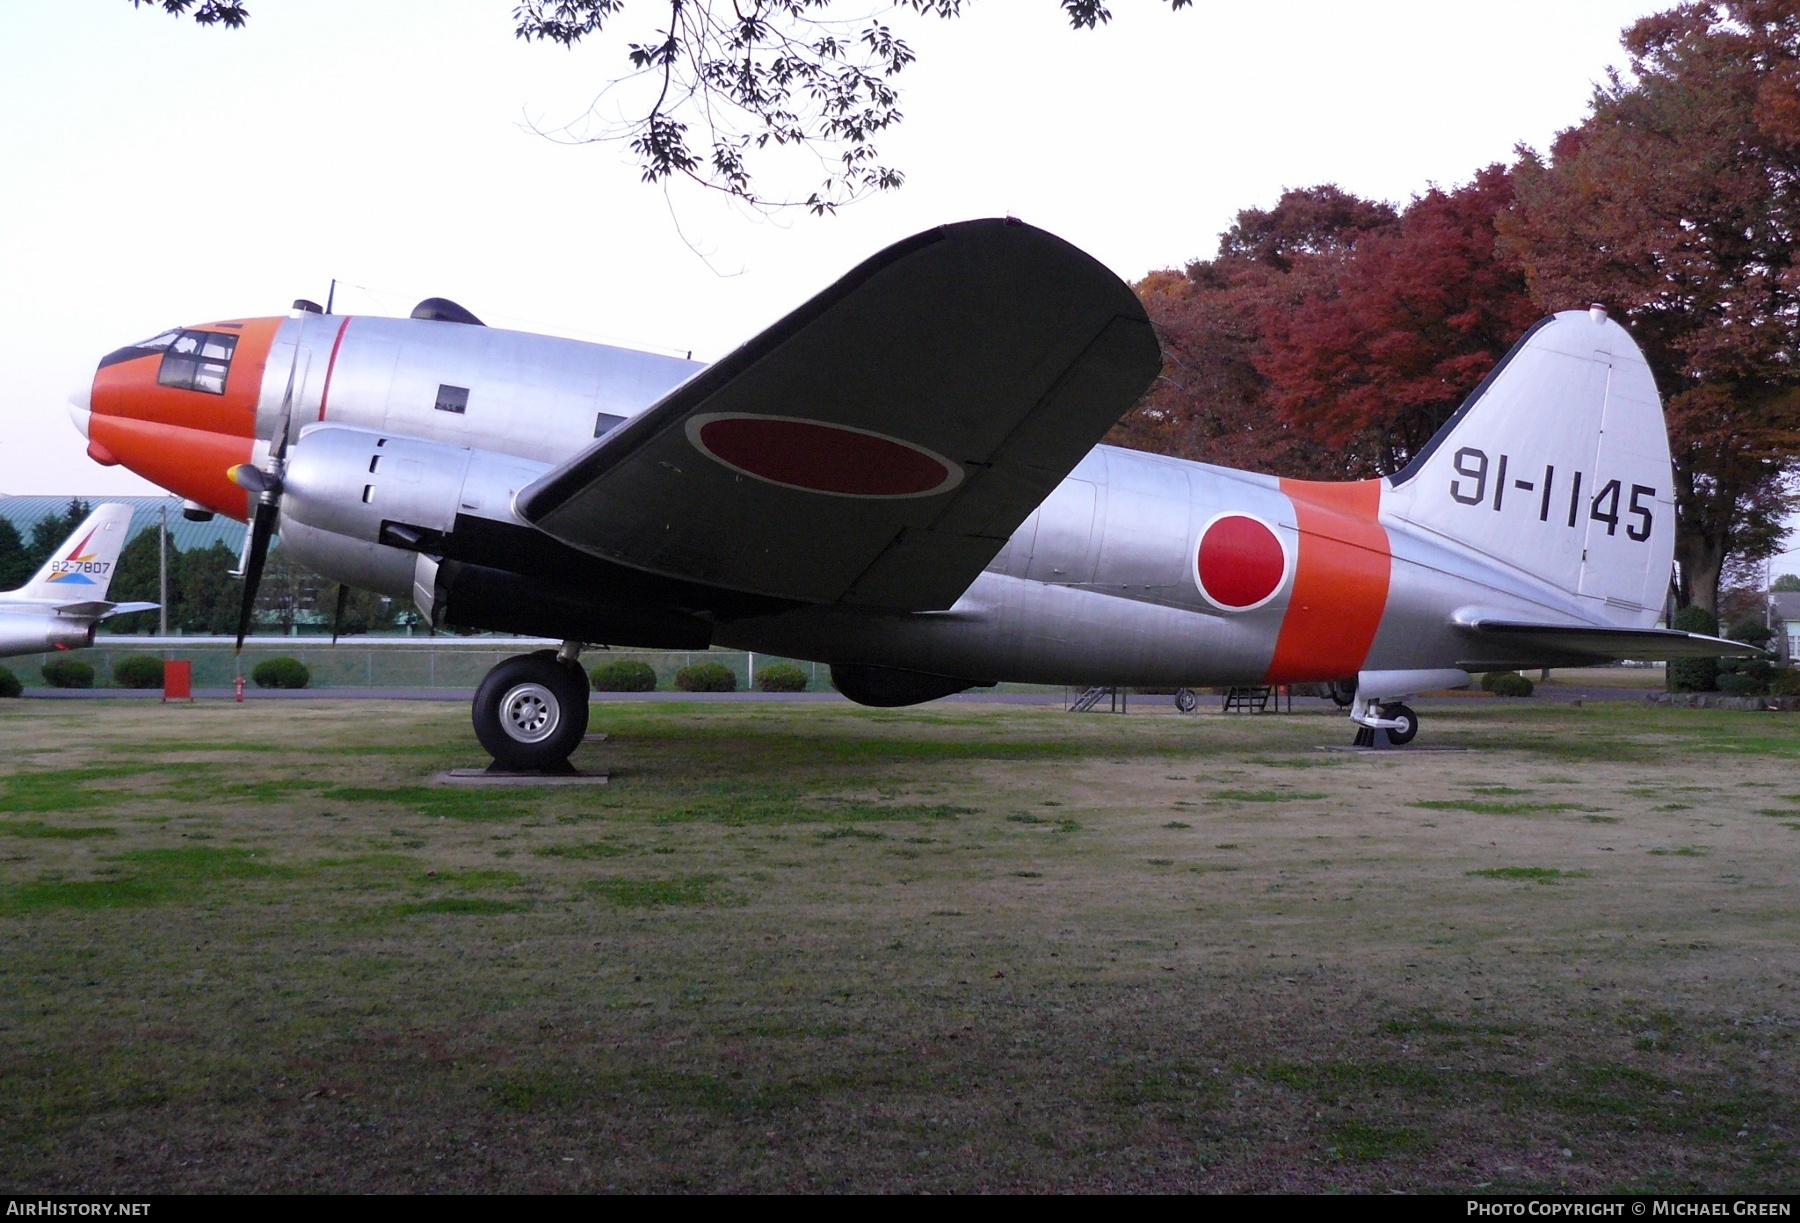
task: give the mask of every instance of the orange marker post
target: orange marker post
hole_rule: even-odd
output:
[[[191,683],[191,660],[165,660],[164,669],[163,702],[174,700],[192,700]]]

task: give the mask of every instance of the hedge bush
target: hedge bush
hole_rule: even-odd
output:
[[[137,654],[126,656],[115,661],[112,667],[112,680],[116,687],[132,689],[154,689],[162,687],[164,670],[162,660],[154,655]]]
[[[47,661],[41,669],[45,680],[51,687],[69,689],[86,689],[94,687],[95,669],[90,665],[75,659],[58,657]]]
[[[1535,687],[1533,681],[1524,675],[1514,672],[1490,672],[1483,678],[1482,687],[1498,696],[1505,697],[1528,697],[1532,695]]]
[[[1773,670],[1769,685],[1769,693],[1778,696],[1800,696],[1800,668],[1786,667]]]
[[[602,692],[650,692],[657,688],[657,678],[654,669],[649,665],[640,661],[624,660],[615,660],[595,668],[590,675],[594,690]]]
[[[1667,686],[1671,692],[1709,692],[1715,690],[1719,667],[1716,658],[1688,658],[1671,660],[1667,666]],[[1690,606],[1675,613],[1671,627],[1681,631],[1713,635],[1717,633],[1717,623],[1713,614],[1698,606]]]
[[[1719,675],[1716,680],[1716,690],[1723,694],[1733,696],[1759,695],[1763,685],[1755,676],[1736,672]]]
[[[0,667],[0,698],[17,698],[22,695],[23,687],[22,683],[14,673],[4,667]]]
[[[310,681],[310,670],[296,658],[281,656],[263,660],[256,665],[251,674],[252,681],[260,688],[305,689]]]
[[[702,662],[681,668],[674,677],[675,686],[683,692],[734,692],[737,687],[736,675],[727,667],[717,662]]]
[[[808,676],[805,670],[798,665],[790,662],[783,662],[768,665],[758,670],[756,676],[756,687],[765,692],[804,692],[808,685]]]

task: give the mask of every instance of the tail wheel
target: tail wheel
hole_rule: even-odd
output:
[[[1381,713],[1382,719],[1402,722],[1401,726],[1388,728],[1387,732],[1390,742],[1396,745],[1408,744],[1416,735],[1418,728],[1418,718],[1414,711],[1404,704],[1394,704],[1382,707]]]
[[[559,662],[552,650],[506,659],[490,670],[476,691],[471,710],[476,737],[502,769],[538,770],[562,766],[586,733],[589,710],[587,677],[577,666]]]

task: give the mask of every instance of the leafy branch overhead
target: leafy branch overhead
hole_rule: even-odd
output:
[[[130,0],[134,8],[145,7],[159,7],[171,15],[180,16],[190,14],[197,23],[204,25],[222,24],[229,28],[242,28],[248,17],[247,7],[239,0]]]
[[[895,79],[916,55],[883,17],[895,13],[942,18],[961,16],[967,0],[900,0],[875,12],[838,0],[658,0],[654,27],[629,32],[622,74],[607,84],[588,116],[596,125],[581,142],[625,142],[648,184],[684,178],[761,208],[802,207],[820,215],[875,192],[900,187],[905,174],[882,159],[874,139],[903,120]],[[598,35],[618,33],[628,0],[518,0],[513,13],[517,38],[573,46]],[[785,152],[816,159],[817,186],[793,195],[764,192],[752,169],[762,170]],[[204,23],[242,27],[249,14],[240,0],[130,0]],[[1105,0],[1056,0],[1073,29],[1092,29],[1112,20]],[[1165,0],[1172,10],[1187,8],[1193,0]]]
[[[626,44],[630,71],[653,87],[646,104],[627,106],[592,139],[627,141],[648,183],[682,176],[760,207],[802,206],[819,215],[876,191],[897,188],[904,173],[883,161],[873,139],[903,119],[894,79],[915,58],[912,50],[879,15],[844,17],[840,0],[750,0],[730,5],[709,0],[668,0],[661,25],[650,39]],[[602,32],[624,9],[626,0],[522,0],[514,10],[518,37],[570,45]],[[761,192],[750,165],[757,154],[783,147],[817,155],[825,175],[816,188],[802,198],[774,198]],[[1110,20],[1111,12],[1101,0],[1059,0],[1073,28],[1091,29]],[[903,0],[887,10],[941,18],[960,16],[965,0]],[[1192,0],[1167,0],[1173,9],[1185,8]]]

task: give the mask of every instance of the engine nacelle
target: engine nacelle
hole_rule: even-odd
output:
[[[427,551],[452,530],[459,513],[524,525],[511,508],[514,494],[549,469],[545,465],[503,454],[344,426],[323,424],[307,427],[289,451],[282,498],[283,520],[354,540],[409,551]]]
[[[491,452],[345,426],[312,425],[289,450],[279,524],[283,547],[299,562],[333,579],[413,602],[431,623],[593,642],[654,648],[706,649],[712,637],[709,622],[666,608],[635,605],[548,575],[512,572],[510,552],[483,552],[479,563],[443,557],[453,552],[459,517],[509,525],[536,535],[511,509],[515,493],[549,469],[545,465]]]
[[[28,654],[61,649],[85,648],[93,644],[96,624],[73,620],[50,613],[32,613],[14,614],[0,612],[0,655]]]
[[[421,558],[416,553],[323,530],[293,519],[284,508],[278,527],[283,552],[304,567],[337,581],[403,601],[412,600],[415,568]]]

